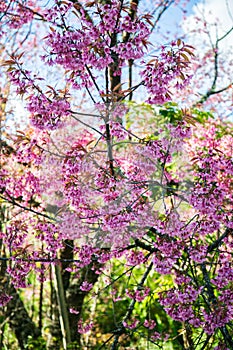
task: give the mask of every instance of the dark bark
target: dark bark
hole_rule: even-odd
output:
[[[78,313],[78,314],[69,313],[69,320],[71,336],[71,340],[74,341],[81,346],[80,341],[80,335],[77,331],[77,326],[79,319],[80,319],[85,297],[85,296],[89,293],[84,291],[80,290],[80,285],[85,281],[94,285],[97,281],[99,277],[99,273],[97,275],[93,269],[93,264],[89,264],[91,265],[87,266],[82,269],[80,278],[78,281],[74,279],[71,283],[69,288],[67,291],[67,303],[69,307],[74,309],[79,312]],[[98,264],[98,268],[99,266],[101,264]]]
[[[61,251],[60,258],[65,261],[63,262],[62,263],[62,277],[64,289],[65,291],[68,289],[70,282],[70,277],[71,273],[65,269],[69,268],[68,267],[70,263],[66,261],[70,261],[74,258],[73,251],[73,246],[74,244],[72,240],[65,240],[65,246],[63,250]]]
[[[12,298],[5,307],[3,311],[1,311],[5,318],[9,320],[8,323],[10,327],[14,333],[18,341],[19,347],[21,349],[27,349],[28,337],[30,337],[34,340],[38,339],[41,335],[40,329],[34,323],[28,313],[18,293],[15,288],[11,284],[7,289],[8,294],[12,296]],[[1,275],[1,282],[3,282],[3,279]]]

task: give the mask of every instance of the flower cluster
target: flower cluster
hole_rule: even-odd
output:
[[[13,284],[15,288],[26,288],[28,285],[27,277],[32,268],[33,267],[34,267],[32,263],[27,261],[21,261],[19,260],[11,266],[8,266],[7,271],[7,272],[11,278],[12,284]]]
[[[85,281],[81,284],[80,289],[81,290],[87,292],[91,290],[93,286],[93,284],[91,283],[87,283],[89,282]]]
[[[195,130],[194,139],[199,148],[198,152],[192,160],[195,166],[196,171],[195,174],[198,180],[192,193],[191,201],[192,205],[200,211],[204,215],[208,215],[209,220],[212,222],[212,227],[209,223],[207,233],[216,228],[221,220],[227,221],[227,217],[231,210],[233,200],[230,189],[231,187],[231,180],[233,172],[232,149],[231,145],[232,141],[232,136],[228,135],[220,137],[216,137],[219,132],[218,122],[213,122],[207,134],[206,129],[200,126]],[[196,143],[189,144],[190,150],[192,153]]]
[[[165,47],[162,48],[162,52],[160,56],[151,60],[146,66],[146,67],[141,74],[146,88],[150,95],[148,102],[152,104],[162,104],[171,99],[171,93],[170,89],[174,86],[179,89],[184,88],[189,82],[192,76],[189,72],[190,61],[187,54],[192,55],[192,51],[190,51],[190,47],[183,44],[179,42],[176,49],[175,48],[176,43],[172,43],[171,49],[168,49]]]
[[[130,320],[132,321],[123,321],[123,326],[127,329],[131,330],[136,328],[139,323],[139,320],[135,319]]]
[[[42,222],[38,222],[35,226],[35,237],[38,241],[43,243],[45,247],[44,248],[44,253],[49,255],[51,259],[55,259],[57,254],[57,251],[63,247],[63,237],[60,233],[60,236],[59,233],[55,224],[41,221]]]
[[[130,298],[139,302],[143,301],[149,294],[150,292],[150,288],[148,287],[146,287],[139,290],[138,288],[136,291],[131,291],[127,289],[125,291],[126,295]]]
[[[10,16],[10,20],[8,24],[8,26],[12,29],[17,29],[21,28],[24,24],[31,22],[34,16],[33,10],[35,7],[35,1],[29,0],[28,0],[23,3],[17,3],[16,7],[12,9],[13,14]]]
[[[83,334],[87,333],[92,329],[94,325],[93,322],[88,322],[84,323],[84,322],[81,318],[78,323],[78,333]]]
[[[25,203],[25,205],[29,205],[34,195],[39,196],[41,191],[40,190],[40,185],[39,178],[33,174],[30,170],[28,170],[22,175],[12,174],[6,173],[1,174],[2,176],[0,184],[0,188],[2,187],[5,194],[10,200],[12,199],[16,199]],[[14,176],[15,175],[15,183],[12,182],[12,179]]]
[[[156,322],[153,320],[147,320],[147,318],[144,322],[144,327],[149,328],[147,329],[153,330],[156,326]]]
[[[62,126],[64,121],[64,117],[70,116],[70,105],[67,99],[58,97],[52,100],[51,100],[41,93],[38,97],[34,95],[30,96],[27,108],[32,114],[31,117],[31,121],[34,126],[40,129],[48,129],[52,130]]]
[[[148,25],[144,19],[137,17],[132,21],[128,15],[122,16],[121,9],[121,1],[111,1],[111,4],[105,4],[93,3],[93,14],[94,20],[91,19],[83,9],[80,9],[81,16],[80,20],[81,26],[71,30],[61,32],[54,30],[47,36],[46,43],[50,52],[48,55],[44,55],[43,58],[49,65],[56,64],[62,65],[66,69],[72,71],[68,80],[75,88],[88,87],[92,86],[94,76],[90,75],[90,69],[94,69],[101,71],[110,66],[117,60],[117,69],[114,68],[116,74],[121,74],[121,68],[127,60],[141,58],[144,53],[144,45],[150,33]],[[116,42],[112,42],[110,34],[122,35],[122,39]],[[129,35],[128,40],[124,39]]]
[[[31,129],[26,133],[21,132],[17,137],[15,141],[18,145],[16,156],[19,163],[23,164],[28,163],[26,164],[31,164],[38,165],[42,163],[44,159],[43,154],[43,152],[45,148],[49,141],[49,137],[45,131],[39,131],[41,132],[36,134],[34,130],[32,129]]]
[[[0,296],[0,307],[4,307],[6,304],[10,302],[10,300],[14,297],[7,295],[9,294],[1,293]]]
[[[191,322],[194,326],[200,325],[200,321],[195,316],[193,309],[193,305],[199,295],[200,291],[196,290],[192,285],[186,285],[184,289],[184,285],[183,290],[179,289],[172,289],[161,295],[160,300],[161,305],[165,306],[166,312],[174,319],[178,321],[187,321]]]
[[[123,127],[121,123],[112,121],[109,121],[108,123],[110,127],[110,131],[113,138],[114,137],[118,140],[122,140],[126,139],[126,138],[128,134],[124,127]],[[104,133],[106,129],[106,125],[100,125],[100,130]]]
[[[211,334],[210,335],[214,333],[216,329],[224,327],[224,326],[232,320],[233,316],[233,313],[232,302],[230,306],[229,304],[227,308],[225,305],[216,305],[216,307],[215,312],[213,312],[207,313],[204,309],[203,312],[205,323],[204,328],[207,334]]]

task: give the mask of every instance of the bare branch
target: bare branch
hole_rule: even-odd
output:
[[[123,324],[126,321],[131,317],[136,301],[136,299],[133,299],[130,304],[126,313],[122,321],[119,326],[113,333],[115,333],[116,334],[112,345],[111,350],[115,350],[117,349],[120,335],[121,335],[125,332],[125,328]],[[147,268],[140,282],[137,287],[137,291],[141,290],[152,268],[153,264],[153,262],[151,262],[149,266]]]

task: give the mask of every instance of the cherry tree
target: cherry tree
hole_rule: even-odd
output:
[[[145,11],[148,2],[115,0],[107,1],[56,1],[44,6],[39,1],[7,1],[0,5],[2,17],[2,37],[8,57],[3,60],[4,79],[9,82],[11,95],[23,98],[24,107],[30,122],[30,127],[4,132],[1,144],[1,176],[0,180],[2,265],[0,277],[3,288],[1,292],[1,305],[21,348],[43,346],[46,337],[43,305],[46,293],[50,292],[51,306],[52,336],[56,333],[57,344],[47,339],[47,348],[59,347],[62,338],[63,348],[115,349],[139,346],[158,349],[170,344],[173,348],[196,349],[232,349],[232,282],[232,173],[232,122],[213,118],[212,113],[197,109],[212,96],[231,89],[228,83],[218,91],[217,87],[219,54],[214,46],[214,79],[210,88],[188,108],[183,105],[182,94],[186,94],[198,68],[194,57],[195,49],[179,37],[161,45],[150,42],[159,20],[172,6],[175,1],[155,1],[149,11]],[[39,303],[38,322],[31,317],[18,292],[29,288],[35,275],[39,288]],[[17,317],[16,308],[23,310]],[[98,339],[97,333],[107,333]],[[180,98],[181,105],[172,101]],[[216,45],[225,38],[217,38]],[[34,32],[41,38],[39,42]]]

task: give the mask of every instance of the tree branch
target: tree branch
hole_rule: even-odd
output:
[[[125,330],[125,328],[123,324],[123,322],[127,321],[131,316],[136,302],[136,299],[133,299],[130,304],[126,313],[118,328],[113,331],[114,334],[116,334],[112,345],[111,350],[117,350],[119,339],[120,335],[124,334]],[[147,268],[140,282],[137,287],[137,291],[141,290],[152,268],[153,264],[153,262],[151,262],[149,266]]]

